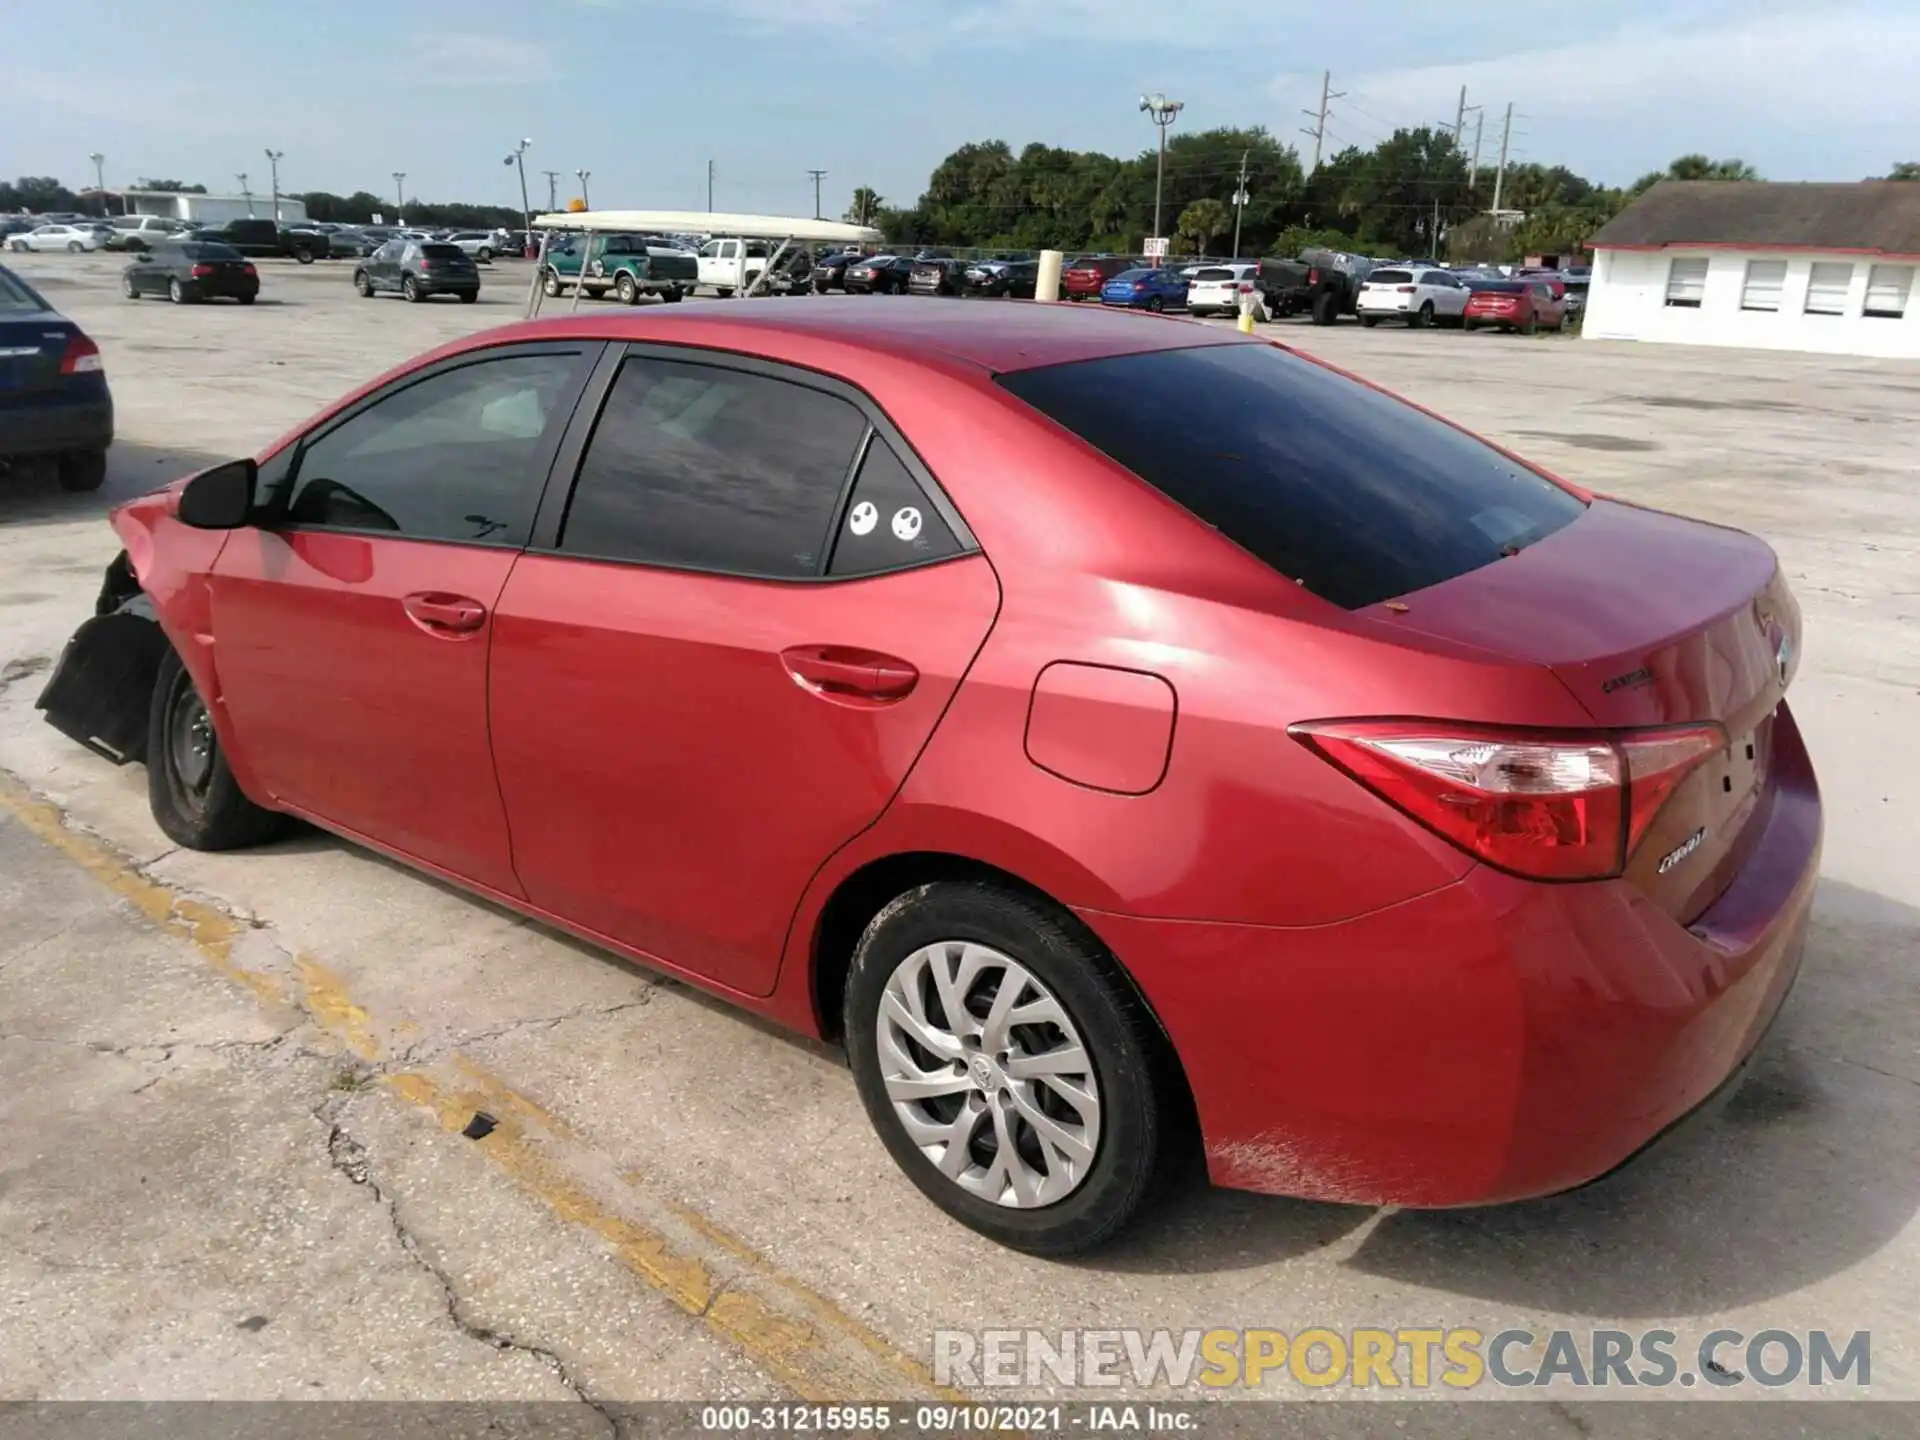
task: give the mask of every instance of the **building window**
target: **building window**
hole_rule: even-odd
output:
[[[1706,258],[1681,259],[1677,257],[1671,261],[1665,303],[1669,306],[1698,309],[1702,303],[1709,262]]]
[[[1742,297],[1742,310],[1776,312],[1780,309],[1787,265],[1785,261],[1755,260],[1748,263]]]
[[[1854,267],[1851,263],[1815,262],[1812,267],[1804,309],[1806,314],[1829,315],[1841,315],[1845,313]]]
[[[1868,317],[1891,318],[1904,317],[1912,286],[1914,267],[1901,265],[1875,265],[1871,267],[1863,313]]]

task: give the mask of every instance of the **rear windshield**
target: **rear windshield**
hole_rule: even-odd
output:
[[[1372,271],[1368,277],[1367,283],[1395,284],[1411,282],[1412,276],[1409,271],[1396,269],[1382,269]]]
[[[998,377],[1007,390],[1086,440],[1261,560],[1336,605],[1353,610],[1426,587],[1491,563],[1558,530],[1583,512],[1580,500],[1490,447],[1405,403],[1274,346],[1246,343],[1153,352],[1017,371]]]
[[[182,253],[189,258],[197,260],[216,260],[221,261],[242,259],[240,252],[228,245],[210,242],[185,243],[179,247]]]
[[[1193,274],[1192,279],[1197,282],[1228,281],[1235,279],[1235,275],[1232,269],[1221,267],[1206,267],[1198,270]]]
[[[1136,268],[1118,272],[1111,277],[1109,283],[1128,283],[1143,282],[1151,277],[1155,273],[1152,269],[1142,268]]]
[[[37,294],[10,272],[0,267],[0,312],[40,311],[47,308]]]
[[[420,253],[424,258],[437,260],[465,258],[464,253],[458,246],[446,243],[425,243],[420,245]]]
[[[1519,282],[1505,281],[1476,281],[1468,282],[1474,291],[1483,293],[1516,294],[1522,293],[1527,287]]]

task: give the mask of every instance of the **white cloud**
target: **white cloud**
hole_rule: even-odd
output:
[[[407,70],[417,83],[462,86],[516,85],[538,83],[555,77],[558,69],[547,43],[512,36],[469,32],[442,33],[421,32],[410,37],[413,59]]]

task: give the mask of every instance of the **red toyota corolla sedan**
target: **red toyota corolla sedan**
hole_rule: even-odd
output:
[[[879,1136],[916,1185],[959,1220],[1017,1248],[1063,1254],[1116,1235],[1194,1132],[1217,1183],[1335,1201],[1431,1207],[1506,1201],[1574,1187],[1615,1167],[1723,1087],[1757,1044],[1794,978],[1817,867],[1821,804],[1785,694],[1798,656],[1799,616],[1770,548],[1745,534],[1585,493],[1366,383],[1277,345],[1196,324],[1066,307],[821,302],[575,315],[473,335],[390,374],[264,451],[123,506],[112,519],[126,549],[41,701],[55,725],[116,760],[145,759],[157,821],[181,845],[218,849],[268,839],[295,815],[805,1031],[841,1040]]]

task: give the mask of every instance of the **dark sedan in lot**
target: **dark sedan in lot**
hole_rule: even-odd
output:
[[[848,267],[845,272],[844,287],[848,294],[875,293],[905,294],[916,262],[908,257],[885,255],[870,258]]]
[[[127,298],[135,301],[145,296],[164,296],[177,305],[212,299],[232,299],[244,305],[253,304],[261,288],[256,267],[230,245],[205,241],[187,240],[163,242],[137,257],[123,270],[122,289]]]
[[[1034,260],[983,261],[967,269],[963,274],[964,293],[977,296],[1033,299],[1036,291],[1038,262]]]
[[[816,263],[811,276],[812,286],[816,293],[824,294],[833,289],[844,289],[846,272],[850,266],[860,263],[865,257],[857,251],[845,251],[825,255]]]
[[[59,314],[29,284],[0,265],[0,470],[13,459],[54,457],[61,487],[72,492],[98,489],[106,474],[106,453],[113,440],[113,408],[99,348],[76,324]]]
[[[410,302],[420,302],[437,295],[453,294],[463,303],[477,302],[480,285],[479,270],[473,259],[453,243],[414,240],[402,237],[390,240],[357,266],[353,279],[354,288],[365,298],[383,292],[398,293]]]

